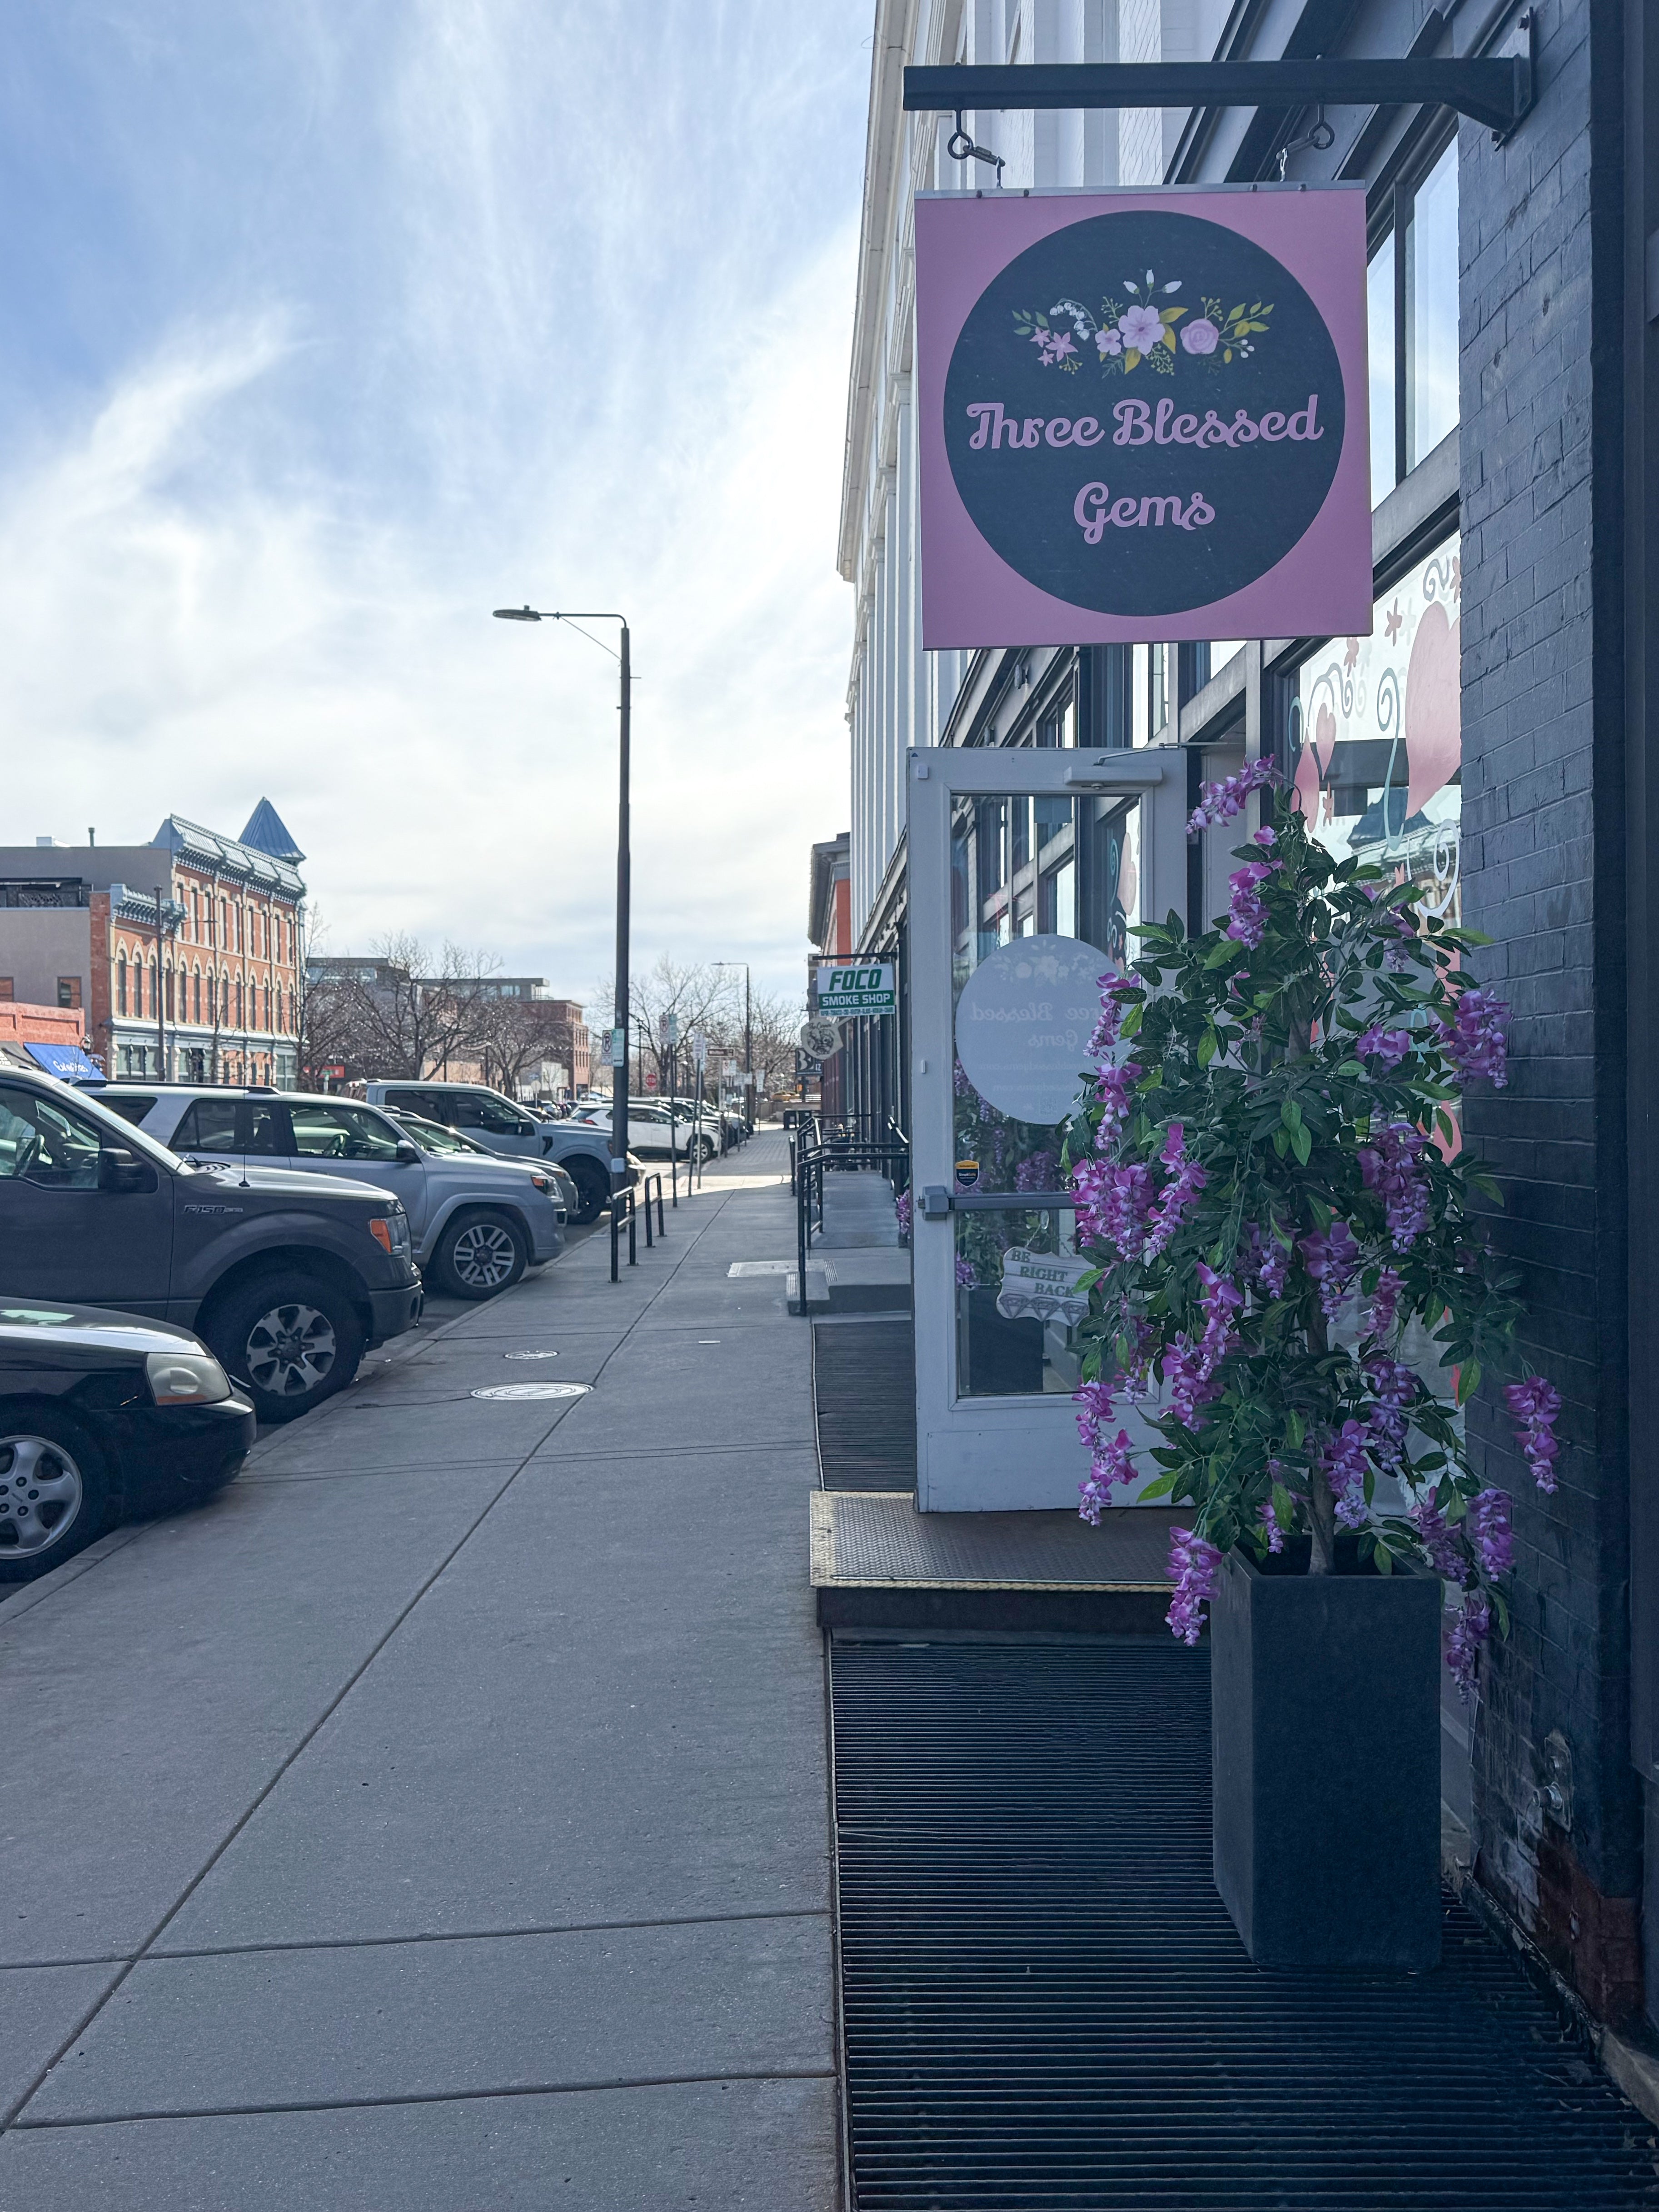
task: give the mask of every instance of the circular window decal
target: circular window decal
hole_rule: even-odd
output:
[[[963,989],[956,1012],[957,1054],[963,1071],[982,1099],[1013,1120],[1046,1127],[1056,1124],[1075,1110],[1087,1081],[1085,1065],[1088,1040],[1099,1012],[1101,979],[1111,964],[1096,947],[1079,940],[1050,934],[1014,939],[989,955],[971,974]],[[963,1187],[962,1163],[957,1163],[957,1185]]]
[[[1346,422],[1341,369],[1329,330],[1305,289],[1272,254],[1236,232],[1201,218],[1158,210],[1095,216],[1048,235],[1009,262],[980,295],[957,336],[945,383],[945,442],[955,485],[972,520],[995,553],[1036,587],[1079,607],[1124,617],[1175,615],[1241,592],[1275,566],[1304,538],[1331,490]]]

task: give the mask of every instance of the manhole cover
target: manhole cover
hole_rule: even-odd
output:
[[[514,1360],[535,1360],[550,1359],[560,1356],[557,1351],[545,1350],[510,1351],[503,1355],[504,1358]]]
[[[578,1383],[549,1382],[521,1382],[474,1389],[470,1395],[474,1398],[488,1400],[550,1400],[570,1399],[587,1394],[592,1386]]]

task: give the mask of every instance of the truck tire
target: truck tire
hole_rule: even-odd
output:
[[[24,1583],[48,1572],[89,1545],[118,1521],[125,1505],[115,1468],[87,1432],[58,1409],[22,1402],[0,1403],[0,1585]]]
[[[522,1278],[528,1259],[527,1240],[521,1226],[507,1213],[472,1209],[458,1214],[441,1231],[434,1254],[434,1272],[441,1289],[451,1296],[477,1302],[490,1298],[510,1288]]]
[[[284,1422],[306,1413],[349,1383],[357,1370],[365,1346],[364,1328],[347,1292],[317,1277],[297,1273],[256,1276],[216,1304],[202,1334],[227,1371],[247,1394],[262,1424]]]
[[[579,1156],[562,1164],[576,1187],[580,1205],[575,1218],[577,1223],[585,1225],[597,1219],[609,1200],[611,1194],[610,1180],[605,1170],[591,1157]]]

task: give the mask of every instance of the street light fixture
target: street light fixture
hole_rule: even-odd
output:
[[[744,1066],[746,1079],[745,1120],[751,1129],[754,1126],[756,1101],[754,1097],[750,963],[717,961],[711,964],[716,969],[733,969],[742,966],[745,977],[744,997]]]
[[[630,830],[629,807],[631,688],[630,629],[625,617],[614,611],[579,611],[573,612],[534,610],[527,605],[494,610],[495,618],[520,622],[562,621],[577,628],[586,620],[616,620],[620,624],[620,652],[613,654],[620,667],[619,788],[617,882],[615,1000],[611,1054],[613,1102],[611,1121],[611,1176],[613,1194],[627,1171],[629,1117],[628,1035],[629,1018]],[[590,640],[608,653],[613,650],[598,639]]]

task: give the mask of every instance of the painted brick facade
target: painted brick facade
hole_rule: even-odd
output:
[[[1641,1798],[1630,1754],[1625,1127],[1622,696],[1619,574],[1620,243],[1607,225],[1606,164],[1620,164],[1618,9],[1583,0],[1548,0],[1539,9],[1540,102],[1507,147],[1466,124],[1461,141],[1464,891],[1466,919],[1496,941],[1479,963],[1512,1006],[1510,1087],[1468,1101],[1468,1132],[1504,1186],[1493,1242],[1517,1265],[1531,1359],[1564,1393],[1559,1492],[1540,1498],[1516,1456],[1494,1389],[1484,1389],[1470,1418],[1487,1479],[1514,1496],[1517,1557],[1512,1634],[1493,1649],[1474,1737],[1474,1808],[1479,1876],[1599,2015],[1624,2020],[1640,2008]]]

